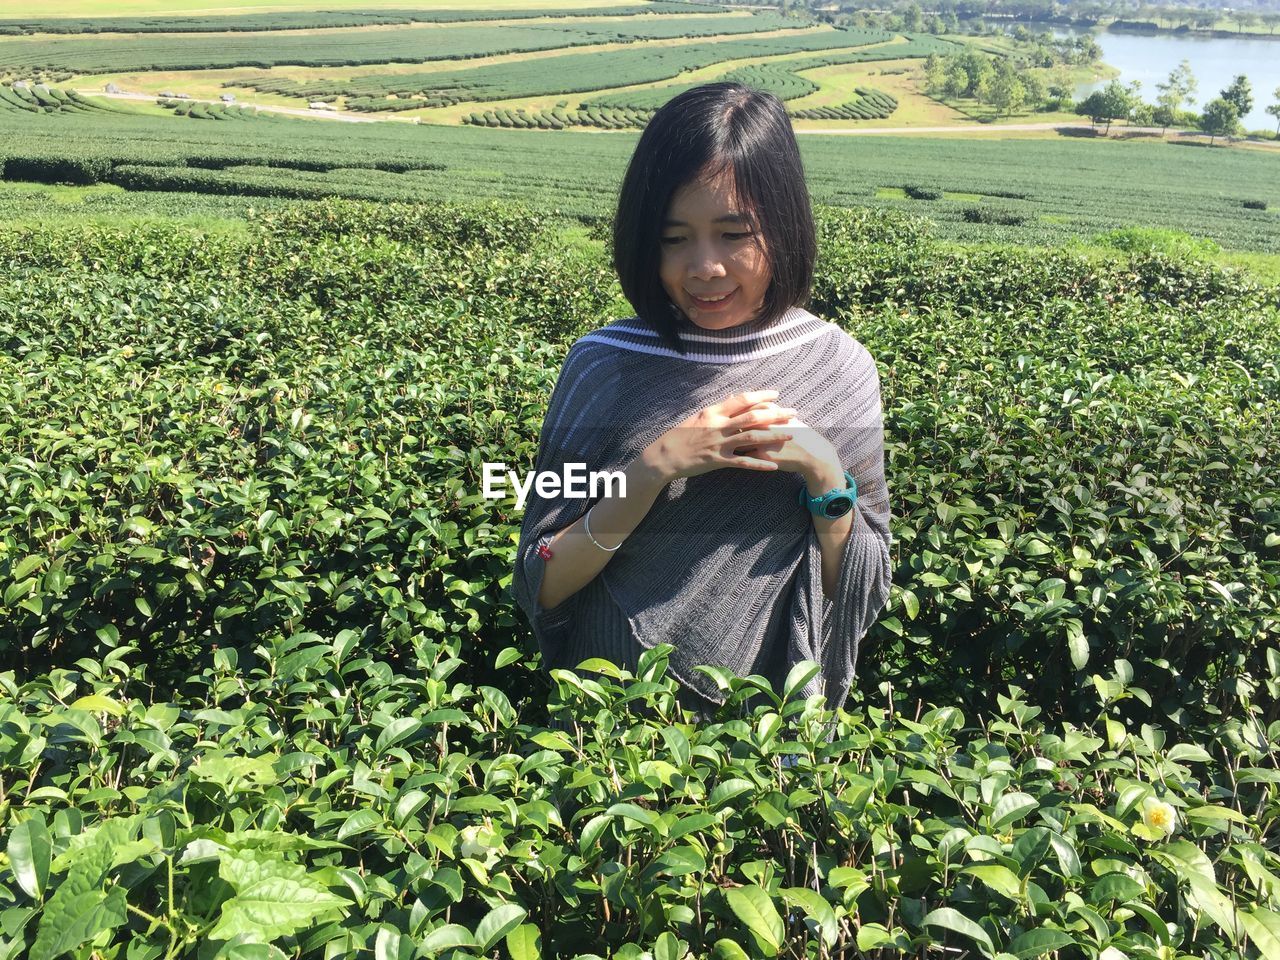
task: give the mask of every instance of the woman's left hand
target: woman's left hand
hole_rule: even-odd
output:
[[[751,450],[756,458],[777,463],[780,469],[801,473],[809,481],[818,481],[831,476],[841,477],[843,473],[838,452],[831,443],[816,430],[794,416],[789,422],[776,425],[793,433],[792,439],[751,445],[735,448],[735,452]]]

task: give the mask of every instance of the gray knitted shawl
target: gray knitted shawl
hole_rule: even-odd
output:
[[[526,503],[511,590],[532,625],[546,667],[573,668],[586,657],[603,657],[625,666],[639,649],[665,642],[674,645],[667,670],[676,680],[715,704],[725,701],[713,680],[693,667],[717,664],[744,678],[763,662],[781,663],[779,677],[802,658],[818,662],[822,669],[801,695],[826,694],[828,707],[843,706],[853,681],[860,640],[888,601],[891,580],[889,499],[884,470],[883,420],[878,371],[868,349],[837,326],[795,306],[770,325],[755,321],[722,331],[703,330],[681,316],[681,340],[690,352],[684,357],[664,345],[655,330],[635,316],[615,321],[576,340],[563,363],[542,428],[535,470],[562,473],[563,464],[582,463],[587,471],[622,470],[661,434],[702,408],[745,390],[777,389],[779,405],[797,408],[799,418],[829,440],[856,481],[858,495],[834,601],[823,595],[820,545],[811,514],[796,502],[803,479],[797,472],[726,468],[671,482],[658,496],[651,509],[593,581],[548,611],[536,602],[546,564],[537,547],[590,509],[596,498],[540,497],[532,487]]]

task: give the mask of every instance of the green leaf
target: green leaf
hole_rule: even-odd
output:
[[[1083,626],[1079,620],[1072,619],[1067,622],[1067,632],[1068,650],[1073,667],[1077,670],[1083,670],[1088,664],[1090,652],[1088,641],[1083,631]]]
[[[1179,762],[1185,761],[1206,762],[1211,762],[1213,758],[1204,748],[1198,745],[1185,743],[1179,743],[1170,748],[1166,755],[1170,761]]]
[[[757,789],[751,781],[739,778],[733,778],[718,784],[712,791],[708,799],[707,803],[710,808],[714,809],[745,793]]]
[[[421,728],[422,724],[420,720],[410,717],[401,717],[392,721],[384,728],[379,736],[375,745],[375,750],[378,755],[384,754],[387,750],[411,736]]]
[[[506,945],[512,960],[541,960],[541,936],[537,926],[533,924],[522,924],[506,934]]]
[[[1088,892],[1089,903],[1100,904],[1110,901],[1123,901],[1142,898],[1146,892],[1142,884],[1127,874],[1119,872],[1110,872],[1099,877],[1090,888]]]
[[[477,946],[475,938],[470,930],[458,924],[447,924],[433,930],[424,937],[421,942],[421,953],[430,954],[439,953],[455,948],[472,948]]]
[[[1038,808],[1038,803],[1034,798],[1025,793],[1014,791],[1003,796],[996,802],[991,817],[991,828],[995,831],[999,831]]]
[[[683,954],[683,948],[688,944],[683,944],[676,935],[668,931],[659,935],[655,942],[653,953],[654,960],[680,960]]]
[[[784,682],[783,691],[783,700],[788,702],[798,690],[802,690],[809,682],[815,676],[820,672],[821,668],[818,663],[804,659],[791,668]]]
[[[125,715],[126,708],[115,700],[100,694],[92,694],[81,697],[69,704],[69,708],[85,710],[94,713],[105,712],[117,717]]]
[[[722,938],[715,943],[712,954],[712,960],[750,960],[745,951],[736,943],[730,940]]]
[[[989,887],[1006,897],[1013,900],[1018,900],[1022,898],[1022,892],[1020,879],[1013,871],[1003,865],[995,864],[977,864],[964,867],[960,872],[970,874],[976,877]]]
[[[497,656],[495,663],[495,669],[500,669],[520,660],[523,656],[521,652],[518,648],[509,646],[503,649]]]
[[[768,893],[761,887],[752,885],[725,890],[726,900],[736,916],[745,924],[747,928],[772,948],[775,954],[780,952],[784,934],[783,921]]]
[[[36,814],[14,827],[10,835],[7,850],[10,866],[20,887],[33,899],[40,900],[47,884],[52,853],[52,841],[42,815]]]
[[[801,907],[809,918],[816,922],[820,930],[822,941],[829,950],[839,937],[839,924],[831,904],[815,891],[804,888],[784,888],[780,892],[786,904]]]
[[[98,936],[102,932],[124,925],[127,921],[125,890],[117,885],[109,893],[97,888],[96,883],[89,889],[90,875],[73,871],[51,898],[43,914],[36,940],[31,949],[30,960],[52,960]]]
[[[331,893],[310,878],[294,879],[284,877],[266,876],[239,889],[234,897],[223,903],[219,921],[208,937],[215,940],[228,940],[244,933],[256,941],[268,942],[293,934],[312,925],[317,919],[348,905],[350,901]]]
[[[1248,910],[1240,910],[1237,914],[1248,936],[1265,960],[1280,960],[1280,915],[1261,906]]]
[[[582,661],[574,668],[576,673],[591,672],[600,673],[615,679],[622,679],[621,671],[617,664],[604,658],[594,657]]]
[[[977,923],[953,908],[945,907],[933,910],[922,919],[921,924],[926,927],[932,925],[940,926],[967,937],[983,947],[989,956],[994,956],[997,952],[987,932]]]
[[[1041,927],[1024,932],[1008,946],[1008,952],[1021,960],[1033,960],[1049,953],[1060,950],[1075,944],[1074,938],[1064,931],[1046,927]]]
[[[346,818],[337,833],[338,842],[343,842],[349,838],[364,832],[383,823],[383,817],[378,810],[366,807],[355,811]]]
[[[527,910],[518,904],[501,904],[490,911],[476,927],[475,939],[482,952],[487,952],[495,943],[517,927],[527,917]]]
[[[14,566],[8,577],[10,581],[15,582],[23,580],[31,573],[40,566],[44,559],[42,555],[37,554],[25,557]]]

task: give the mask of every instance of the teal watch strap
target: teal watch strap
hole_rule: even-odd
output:
[[[853,477],[848,471],[844,471],[847,487],[834,489],[817,497],[809,497],[806,485],[802,484],[798,494],[798,502],[816,516],[823,516],[833,520],[850,511],[856,502],[857,494],[856,484]]]

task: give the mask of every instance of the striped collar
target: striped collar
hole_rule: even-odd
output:
[[[709,330],[698,327],[682,315],[679,330],[681,341],[688,351],[684,356],[667,346],[657,331],[636,316],[616,321],[581,337],[580,341],[604,343],[631,351],[699,362],[730,363],[752,360],[782,352],[815,339],[829,330],[832,325],[799,307],[793,307],[770,325],[754,321],[721,330]]]

